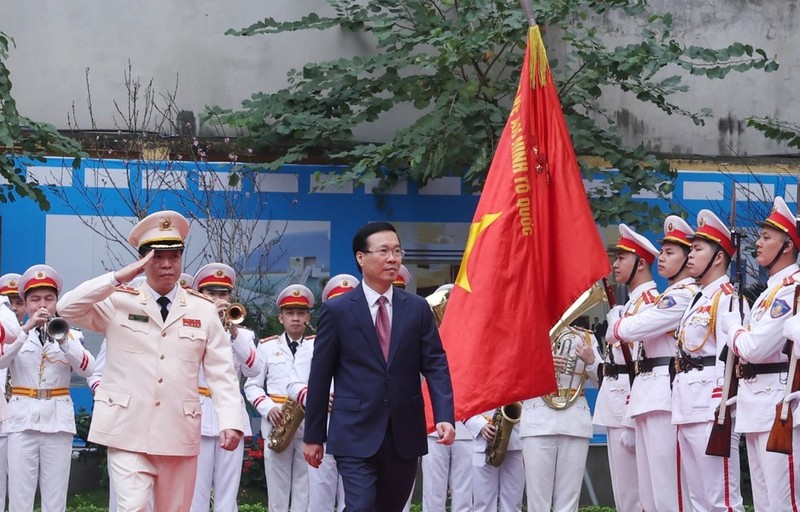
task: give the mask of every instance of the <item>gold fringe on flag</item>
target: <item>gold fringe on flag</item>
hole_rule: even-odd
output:
[[[547,81],[547,72],[549,68],[549,64],[544,44],[541,35],[539,25],[529,27],[528,38],[528,45],[530,53],[530,73],[531,87],[533,88],[546,86]]]

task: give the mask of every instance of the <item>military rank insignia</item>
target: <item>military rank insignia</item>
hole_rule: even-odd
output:
[[[183,321],[183,326],[190,327],[199,328],[201,327],[201,323],[200,319],[196,319],[184,318]]]
[[[770,309],[770,314],[772,318],[777,318],[783,316],[791,310],[787,302],[781,299],[776,299],[773,303]]]

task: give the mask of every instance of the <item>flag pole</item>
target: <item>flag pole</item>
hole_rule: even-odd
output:
[[[530,0],[520,0],[521,5],[528,21],[530,27],[536,26],[536,22],[535,15],[532,8]]]

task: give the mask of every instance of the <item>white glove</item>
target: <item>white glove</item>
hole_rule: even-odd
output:
[[[800,400],[800,391],[796,391],[791,393],[783,400],[790,403]]]
[[[737,396],[734,396],[732,397],[726,401],[726,407],[730,407],[736,404],[737,402]]]
[[[630,451],[633,451],[635,447],[635,430],[631,428],[625,428],[622,432],[620,436],[620,442],[624,448]]]
[[[784,322],[783,331],[783,335],[794,342],[794,347],[793,349],[795,354],[800,354],[800,316],[795,315]]]
[[[731,336],[735,330],[742,327],[740,313],[737,311],[732,311],[730,312],[726,311],[718,316],[718,324],[723,334]]]
[[[607,315],[608,328],[606,332],[606,339],[611,339],[617,341],[621,341],[614,337],[614,328],[616,324],[622,316],[623,307],[618,305],[610,309]]]

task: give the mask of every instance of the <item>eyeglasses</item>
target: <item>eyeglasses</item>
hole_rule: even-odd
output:
[[[365,250],[367,251],[360,251],[366,253],[371,253],[379,255],[381,258],[388,259],[390,255],[396,258],[402,258],[405,254],[405,250],[400,248],[396,248],[392,250],[382,248],[374,251]]]

